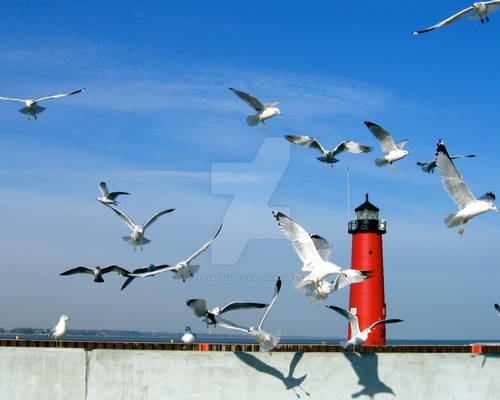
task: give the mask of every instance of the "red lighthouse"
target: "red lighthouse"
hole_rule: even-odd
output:
[[[383,256],[382,247],[382,236],[386,231],[386,220],[379,220],[379,209],[368,201],[368,194],[366,194],[366,201],[356,209],[356,220],[348,221],[348,231],[352,236],[352,251],[351,268],[358,270],[370,270],[372,276],[364,281],[350,286],[349,310],[358,317],[360,332],[376,321],[386,318],[386,307],[384,296]],[[380,324],[373,328],[364,345],[386,345],[385,324]],[[351,338],[350,324],[347,337]]]

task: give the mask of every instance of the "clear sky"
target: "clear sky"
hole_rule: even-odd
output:
[[[443,188],[438,173],[424,174],[415,163],[433,159],[437,140],[443,137],[450,153],[471,153],[479,156],[455,162],[476,197],[490,191],[500,193],[497,137],[500,49],[493,44],[500,35],[500,13],[492,14],[488,25],[465,19],[417,37],[410,32],[432,25],[470,5],[465,1],[404,1],[352,2],[313,1],[231,2],[218,1],[164,2],[37,2],[5,0],[0,27],[0,96],[35,98],[87,87],[84,93],[42,103],[46,110],[34,122],[18,112],[21,103],[1,102],[0,218],[4,229],[1,242],[0,327],[53,327],[63,312],[71,316],[70,328],[180,331],[190,324],[196,332],[204,329],[184,303],[189,298],[205,298],[211,307],[235,300],[270,301],[275,283],[269,275],[294,276],[302,264],[270,214],[272,209],[284,209],[309,232],[320,234],[333,243],[332,261],[344,267],[350,266],[351,238],[347,231],[346,166],[351,170],[351,211],[364,201],[366,191],[388,225],[384,241],[385,287],[388,316],[406,320],[387,329],[390,339],[499,338],[500,326],[492,304],[500,301],[499,215],[489,212],[470,221],[463,237],[443,223],[443,215],[457,210]],[[346,322],[334,312],[310,304],[287,280],[265,327],[269,331],[280,329],[284,335],[343,336],[347,331]],[[153,264],[175,264],[199,248],[215,231],[222,218],[225,224],[213,248],[199,258],[200,278],[184,283],[171,279],[170,273],[135,281],[121,293],[122,276],[107,274],[103,284],[94,284],[90,276],[58,276],[70,267],[117,264],[129,270]],[[120,238],[130,232],[114,213],[96,201],[99,181],[106,181],[111,190],[129,191],[132,195],[121,198],[120,208],[139,223],[161,209],[177,208],[159,219],[145,234],[152,241],[139,253]],[[311,150],[288,143],[281,137],[287,133],[313,136],[330,149],[347,138],[375,147],[370,154],[343,154],[335,168],[326,170]],[[396,140],[408,138],[409,157],[397,162],[395,174],[374,165],[374,158],[383,155],[375,139],[362,123],[367,119],[388,129]],[[269,120],[267,132],[247,125],[245,119],[253,110],[227,89],[230,85],[266,101],[279,100],[283,115]],[[261,312],[245,311],[230,316],[236,323],[253,323]],[[347,307],[349,289],[343,289],[324,303]],[[252,276],[252,280],[208,281],[206,276]]]

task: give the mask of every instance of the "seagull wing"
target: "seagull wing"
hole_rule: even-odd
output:
[[[206,301],[203,299],[191,299],[186,302],[186,305],[192,309],[194,313],[197,317],[201,317],[205,315],[208,311],[206,304]]]
[[[144,230],[151,224],[156,221],[156,219],[163,215],[171,212],[175,210],[176,209],[166,209],[168,210],[164,210],[157,213],[148,219],[144,225],[143,226]]]
[[[398,150],[393,140],[392,136],[389,132],[378,125],[371,122],[366,121],[364,122],[367,127],[377,139],[379,142],[383,151],[388,155],[391,151]]]
[[[352,153],[364,153],[369,152],[373,150],[373,147],[368,146],[352,141],[342,141],[337,147],[332,150],[334,156],[344,151]]]
[[[337,312],[341,315],[348,319],[349,322],[351,326],[351,336],[355,336],[360,333],[358,319],[355,314],[352,313],[342,308],[334,306],[327,306],[327,308],[331,309]]]
[[[216,232],[208,242],[206,243],[198,250],[186,260],[186,264],[190,263],[192,260],[198,256],[207,249],[210,245],[215,239],[218,235],[222,227],[222,223],[221,223],[218,228]]]
[[[500,1],[496,0],[498,1],[491,1],[485,2],[486,7],[487,9],[487,13],[488,15],[492,13],[497,10],[500,6]]]
[[[105,197],[109,195],[109,191],[105,182],[100,182],[99,187],[100,190],[103,196]]]
[[[440,140],[437,146],[436,160],[437,166],[439,172],[444,186],[446,190],[459,209],[464,209],[467,205],[476,201],[476,199],[467,186],[462,175],[459,172],[451,160],[450,157],[442,140]]]
[[[275,290],[271,301],[260,321],[258,328],[261,329],[265,320],[278,296],[281,286],[282,283],[280,278],[278,276],[278,279],[275,286]]]
[[[279,226],[285,235],[292,243],[297,253],[301,259],[304,265],[316,260],[320,260],[321,258],[309,234],[299,225],[286,215],[280,212],[273,211],[273,215],[278,222]]]
[[[83,88],[78,90],[62,94],[53,95],[42,97],[38,99],[35,100],[35,102],[37,102],[48,99],[58,98],[68,96],[79,93],[85,90],[85,88]]]
[[[326,154],[327,152],[316,139],[313,138],[308,136],[294,135],[284,135],[285,139],[292,143],[318,150],[321,154]]]
[[[400,141],[396,143],[395,144],[396,148],[400,150],[402,150],[408,141],[410,139],[406,139],[401,141]]]
[[[129,276],[134,277],[144,277],[153,276],[166,271],[172,270],[176,268],[175,266],[163,265],[159,265],[153,270],[152,270],[148,268],[142,268],[139,270],[134,270],[131,274],[130,272]]]
[[[280,101],[278,100],[274,100],[276,101],[272,101],[264,104],[264,107],[267,108],[273,107],[280,103]]]
[[[228,304],[221,308],[219,312],[220,314],[231,311],[239,309],[261,308],[263,308],[267,306],[267,304],[261,303],[243,302],[237,301]]]
[[[458,158],[469,158],[476,157],[476,155],[474,154],[472,155],[453,155],[449,157],[452,159],[452,160]]]
[[[427,32],[436,28],[451,24],[455,22],[473,10],[473,6],[471,6],[467,8],[462,10],[448,18],[430,27],[423,30],[418,31],[414,31],[413,34],[419,34]]]
[[[108,207],[113,210],[128,227],[133,231],[137,225],[126,215],[121,211],[109,205],[105,205]]]
[[[329,261],[332,249],[333,246],[325,239],[322,237],[318,235],[310,235],[314,245],[320,256],[324,261]]]
[[[5,100],[14,101],[23,102],[23,104],[26,100],[18,98],[4,97],[0,97],[0,100]]]
[[[107,198],[111,200],[115,200],[116,197],[120,195],[128,195],[131,193],[125,192],[112,192],[107,195]]]
[[[84,267],[77,267],[61,273],[59,274],[64,276],[66,275],[70,275],[78,273],[85,273],[93,275],[93,269],[88,268]]]
[[[119,274],[124,276],[128,276],[130,272],[125,269],[120,267],[116,265],[111,265],[102,269],[102,274],[104,274],[110,272],[116,272]]]
[[[499,305],[495,303],[494,306],[495,309],[498,313],[500,317],[500,307]]]
[[[376,325],[383,324],[388,324],[402,322],[404,321],[401,319],[385,319],[387,320],[383,320],[377,321],[372,324],[367,328],[370,329],[376,326]]]
[[[223,319],[218,316],[215,316],[215,320],[217,325],[230,329],[242,331],[248,333],[249,333],[249,328],[241,326],[238,325],[227,320]]]
[[[264,110],[265,106],[256,98],[248,94],[232,88],[228,88],[233,92],[250,106],[256,110],[256,111],[260,111]]]

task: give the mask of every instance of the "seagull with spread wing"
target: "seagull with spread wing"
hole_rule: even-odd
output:
[[[334,291],[350,284],[360,282],[366,279],[370,276],[369,271],[357,270],[350,269],[344,270],[340,267],[328,261],[331,251],[331,247],[326,240],[318,236],[312,237],[298,224],[281,212],[273,211],[273,215],[278,222],[279,226],[285,235],[292,243],[298,255],[303,262],[302,271],[309,273],[306,275],[297,275],[294,279],[294,286],[297,291],[305,294],[311,299],[310,291],[313,286],[317,297],[324,298],[330,293]],[[338,274],[331,288],[324,284],[324,279],[333,274]]]
[[[266,351],[269,352],[277,345],[280,339],[281,334],[280,330],[272,334],[267,332],[262,329],[265,320],[278,296],[281,286],[281,280],[279,276],[275,286],[275,290],[271,301],[263,315],[257,327],[253,326],[247,327],[240,326],[219,317],[217,317],[217,321],[220,326],[230,329],[239,330],[250,334],[260,345],[259,350],[262,352]]]
[[[214,324],[215,328],[219,322],[220,318],[220,314],[239,309],[263,308],[268,305],[262,303],[246,302],[238,301],[232,302],[222,307],[223,308],[215,307],[209,311],[207,307],[205,299],[191,299],[186,302],[187,306],[191,308],[196,316],[202,318],[204,322],[206,322],[209,333],[211,333],[209,326]]]
[[[435,168],[437,167],[436,159],[433,160],[425,163],[417,162],[417,165],[421,167],[423,171],[429,173],[433,173]],[[451,158],[449,159],[465,158],[469,158],[476,157],[476,155],[453,155],[449,157]]]
[[[129,279],[137,277],[146,277],[156,275],[163,272],[168,271],[174,272],[173,279],[182,279],[182,282],[184,282],[188,279],[193,277],[198,270],[200,266],[198,265],[190,265],[190,261],[191,262],[208,248],[218,235],[222,227],[222,223],[221,223],[212,238],[199,249],[188,258],[185,260],[178,263],[174,266],[165,265],[161,268],[156,268],[150,270],[139,272],[135,271],[127,276],[131,277]],[[122,289],[129,284],[126,281]]]
[[[130,272],[116,265],[109,265],[109,266],[102,268],[99,265],[94,268],[89,268],[80,266],[61,273],[59,274],[62,276],[70,275],[74,274],[81,273],[89,274],[94,276],[94,282],[100,283],[104,282],[102,275],[111,272],[116,272],[123,276],[127,276]]]
[[[309,136],[293,135],[286,135],[284,136],[289,142],[314,149],[320,152],[322,156],[316,158],[320,161],[332,165],[340,161],[335,157],[342,152],[359,153],[364,153],[372,151],[374,148],[352,141],[343,141],[336,147],[331,150],[325,150],[317,140]]]
[[[364,122],[367,127],[377,139],[384,153],[386,153],[386,156],[378,158],[376,158],[375,163],[379,167],[389,164],[390,166],[390,170],[394,171],[393,163],[407,156],[410,153],[402,148],[408,143],[408,139],[403,140],[395,143],[392,136],[389,132],[378,125],[371,122],[366,121]]]
[[[453,163],[450,157],[442,139],[438,142],[436,156],[437,167],[444,186],[446,190],[459,209],[457,213],[445,215],[445,223],[451,228],[459,225],[458,234],[461,235],[465,232],[465,225],[471,218],[491,210],[499,212],[494,203],[495,197],[494,192],[488,192],[477,200],[466,184],[463,177]]]
[[[76,94],[81,92],[85,90],[84,88],[78,90],[67,93],[47,96],[36,99],[26,99],[6,97],[0,97],[0,100],[5,100],[23,102],[26,106],[18,111],[27,115],[27,119],[29,120],[29,116],[32,115],[36,121],[37,117],[37,114],[39,114],[45,110],[45,108],[38,105],[37,103],[44,100],[56,98],[64,97]]]
[[[471,20],[481,19],[481,23],[489,22],[488,16],[495,11],[500,7],[500,1],[497,0],[493,1],[486,1],[476,2],[471,6],[460,11],[448,18],[428,28],[418,31],[411,32],[415,35],[427,32],[440,27],[444,26],[449,25],[457,21],[464,16],[468,14],[472,13],[469,17],[470,21]]]
[[[151,264],[147,267],[134,269],[132,272],[125,275],[127,278],[123,284],[120,290],[124,290],[137,276],[151,276],[149,275],[144,275],[142,274],[146,274],[159,270],[163,270],[168,267],[170,266],[168,265],[155,265]]]
[[[98,197],[97,200],[102,203],[105,204],[111,204],[115,205],[119,204],[116,201],[116,197],[120,195],[128,195],[131,193],[125,192],[109,192],[109,191],[105,182],[100,182],[99,187],[100,190],[102,194],[102,196]]]
[[[346,310],[339,307],[333,306],[326,306],[326,307],[335,311],[346,318],[347,318],[351,327],[351,338],[347,341],[340,342],[341,346],[345,348],[349,346],[357,346],[361,345],[366,342],[370,333],[371,333],[371,329],[378,325],[383,324],[388,324],[400,322],[404,321],[400,319],[390,319],[380,320],[373,323],[362,331],[360,331],[358,320],[356,315]]]
[[[121,211],[109,205],[106,205],[116,213],[125,224],[132,231],[132,235],[128,236],[124,236],[123,239],[133,245],[135,251],[137,246],[140,246],[140,250],[142,251],[144,245],[150,242],[150,240],[144,237],[144,233],[147,228],[158,218],[163,215],[171,212],[176,209],[170,209],[164,210],[155,214],[151,217],[142,225],[138,225],[133,222],[130,218]]]
[[[260,128],[263,131],[263,128],[267,129],[267,126],[264,121],[271,118],[276,115],[283,115],[280,111],[276,106],[281,101],[273,101],[263,104],[256,98],[248,94],[238,90],[232,88],[228,88],[244,101],[258,113],[247,117],[247,121],[248,125],[253,126],[258,124],[262,124]]]

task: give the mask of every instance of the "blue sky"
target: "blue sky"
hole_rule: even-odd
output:
[[[269,301],[275,282],[264,278],[269,274],[292,275],[299,271],[301,262],[272,219],[271,209],[290,210],[291,216],[310,232],[325,236],[334,246],[332,261],[342,266],[350,266],[351,238],[347,232],[346,166],[350,168],[352,209],[364,201],[365,191],[389,224],[384,239],[386,299],[389,316],[406,320],[388,330],[389,337],[400,339],[466,338],[495,339],[500,325],[492,304],[499,301],[498,214],[488,213],[471,220],[463,237],[443,224],[443,214],[457,211],[436,174],[426,175],[414,164],[432,159],[437,140],[443,137],[450,153],[474,153],[479,157],[456,162],[475,196],[491,191],[499,193],[499,160],[492,140],[498,136],[496,122],[499,85],[493,77],[500,65],[500,51],[490,43],[500,34],[500,13],[491,15],[489,25],[466,19],[417,37],[410,32],[427,27],[470,5],[461,1],[427,1],[351,3],[282,1],[235,4],[227,2],[160,2],[82,3],[6,1],[0,33],[0,95],[33,98],[87,87],[83,94],[47,101],[37,121],[26,121],[15,102],[1,102],[0,217],[9,234],[2,239],[0,301],[5,305],[0,326],[53,326],[62,312],[71,316],[71,328],[87,328],[180,331],[187,325],[203,330],[184,303],[187,298],[202,297],[215,306],[237,299]],[[100,286],[84,276],[59,277],[59,273],[74,266],[116,263],[128,269],[160,263],[173,264],[190,255],[211,236],[223,218],[224,226],[213,250],[200,257],[200,274],[264,276],[262,281],[175,281],[167,274],[139,280],[120,293],[121,277],[108,275]],[[323,307],[312,306],[286,282],[266,327],[270,332],[280,328],[284,335],[344,336],[347,329],[344,321]],[[159,219],[146,234],[153,241],[137,253],[120,238],[129,231],[112,212],[95,201],[101,179],[112,189],[133,193],[121,201],[122,210],[139,222],[159,210],[174,207],[176,211]],[[313,151],[279,140],[285,133],[314,136],[330,149],[348,138],[374,147],[372,154],[344,155],[334,169],[324,170]],[[398,140],[408,138],[409,157],[398,162],[394,174],[373,164],[382,151],[362,122],[366,120],[382,125]],[[246,125],[245,118],[253,111],[226,87],[230,86],[251,93],[263,101],[279,100],[283,116],[270,119],[267,132]],[[329,298],[325,303],[347,307],[348,289]],[[241,323],[251,323],[260,313],[248,311],[230,317]],[[229,264],[220,254],[231,254],[246,240],[242,254]],[[262,162],[253,161],[258,154],[263,155]]]

